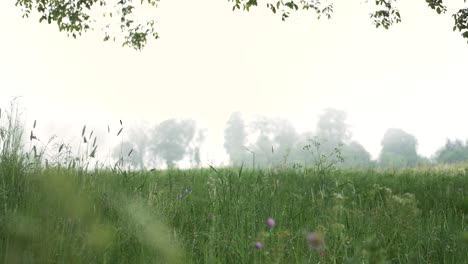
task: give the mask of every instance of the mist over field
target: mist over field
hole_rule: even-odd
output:
[[[466,76],[468,56],[468,5],[462,1],[298,1],[219,0],[215,1],[150,0],[139,3],[132,1],[64,1],[0,1],[0,263],[373,263],[468,263],[468,113]]]
[[[377,160],[381,149],[381,141],[387,129],[395,127],[415,136],[418,142],[417,153],[429,159],[448,139],[465,141],[468,130],[468,125],[462,121],[468,109],[465,102],[464,63],[468,58],[465,42],[451,28],[452,19],[449,15],[440,16],[425,6],[424,2],[399,3],[404,21],[387,30],[376,29],[369,20],[366,6],[358,3],[340,3],[335,6],[333,19],[317,20],[306,12],[295,13],[285,22],[261,7],[250,12],[233,12],[224,0],[214,3],[185,3],[181,1],[163,1],[158,8],[158,28],[161,38],[150,42],[146,48],[139,52],[120,47],[119,43],[103,42],[98,28],[74,40],[57,31],[54,25],[38,24],[35,18],[23,19],[19,9],[7,2],[0,3],[2,12],[0,30],[10,39],[1,44],[0,82],[2,107],[6,107],[13,96],[20,96],[29,127],[35,119],[41,124],[36,129],[43,139],[55,135],[61,138],[78,139],[81,128],[85,124],[105,134],[108,123],[115,129],[121,119],[128,125],[142,121],[154,125],[172,118],[195,119],[199,127],[207,129],[202,158],[205,163],[228,164],[229,160],[224,148],[224,130],[231,113],[239,111],[249,122],[259,116],[289,119],[299,133],[316,130],[317,121],[325,109],[332,108],[345,111],[352,139],[358,142]],[[111,138],[100,137],[101,144],[115,145]],[[448,12],[454,12],[460,7],[457,3],[450,3]]]
[[[314,129],[301,131],[288,119],[275,116],[256,115],[248,116],[238,111],[233,113],[227,118],[223,130],[218,132],[223,136],[221,146],[223,151],[218,156],[212,149],[209,140],[220,136],[202,124],[191,118],[171,118],[160,122],[116,120],[109,122],[95,121],[87,122],[83,121],[82,125],[61,123],[44,123],[39,119],[32,120],[31,116],[23,106],[21,97],[14,97],[3,109],[4,113],[16,114],[23,127],[24,135],[22,142],[24,151],[35,149],[43,152],[43,156],[49,161],[56,159],[54,152],[59,148],[67,147],[70,155],[80,156],[83,148],[93,151],[92,161],[102,167],[108,167],[117,163],[125,163],[130,169],[143,170],[173,168],[198,168],[212,166],[228,167],[233,166],[244,166],[254,168],[269,168],[289,165],[306,167],[314,164],[321,155],[336,159],[337,166],[341,168],[407,168],[443,164],[460,163],[468,160],[468,147],[466,138],[449,138],[428,156],[420,153],[420,142],[416,136],[400,128],[390,127],[383,134],[379,143],[379,152],[374,155],[353,136],[352,127],[348,122],[348,113],[342,110],[331,108],[324,109],[318,117]]]

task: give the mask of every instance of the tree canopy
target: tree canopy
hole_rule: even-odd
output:
[[[149,141],[151,154],[165,161],[168,168],[174,167],[176,162],[182,160],[189,151],[189,145],[196,133],[196,122],[190,119],[184,120],[169,119],[159,124],[154,128],[152,137]]]
[[[400,129],[388,129],[385,133],[381,143],[382,149],[379,158],[380,165],[384,167],[410,167],[415,165],[419,162],[419,157],[417,153],[417,147],[418,143],[416,137]]]
[[[281,166],[289,164],[309,166],[324,158],[329,161],[334,160],[341,167],[363,168],[371,165],[371,156],[362,145],[355,141],[351,141],[351,135],[348,124],[346,123],[347,115],[344,111],[329,108],[324,110],[317,123],[315,132],[309,131],[298,133],[292,123],[286,119],[260,116],[246,125],[239,112],[233,113],[227,123],[225,130],[225,142],[224,146],[230,158],[231,165],[238,166],[244,162],[245,166],[254,156],[256,166],[261,168]]]
[[[260,166],[270,166],[274,164],[279,164],[285,161],[291,153],[294,143],[297,139],[298,135],[294,127],[289,120],[277,118],[270,118],[262,116],[256,119],[251,125],[250,133],[253,135],[257,135],[256,140],[249,145],[249,149],[253,150],[257,155],[257,164]]]
[[[112,33],[117,27],[123,34],[122,45],[141,50],[150,38],[156,39],[160,38],[155,27],[155,19],[142,19],[136,16],[136,10],[148,7],[157,7],[160,0],[118,0],[118,2],[107,0],[16,0],[16,5],[22,9],[23,17],[28,17],[35,12],[39,17],[39,22],[45,21],[50,24],[57,24],[58,29],[75,38],[80,35],[92,29],[98,18],[106,17],[103,41],[116,40],[116,36]],[[285,21],[294,11],[303,10],[311,10],[317,14],[317,18],[326,17],[330,20],[332,16],[334,5],[333,1],[303,0],[266,0],[266,8],[281,15],[281,19]],[[375,11],[370,14],[371,21],[377,28],[381,27],[387,29],[402,20],[396,0],[378,0],[372,1],[366,0],[365,4],[375,4]],[[453,30],[459,30],[463,38],[468,38],[468,8],[463,8],[452,15],[454,22]],[[252,7],[258,6],[258,0],[227,0],[233,4],[232,9],[249,11]],[[439,14],[448,12],[443,0],[425,0],[428,6]]]
[[[352,142],[348,144],[343,146],[342,153],[343,163],[339,166],[346,168],[361,168],[370,166],[371,162],[371,156],[369,152],[359,143],[356,141],[352,141]]]
[[[466,144],[460,140],[459,139],[455,140],[451,140],[447,139],[445,145],[438,150],[435,155],[435,160],[439,163],[453,163],[464,162],[468,160],[468,144]]]
[[[346,124],[347,115],[345,111],[329,108],[324,110],[324,112],[320,117],[317,124],[317,136],[325,142],[321,142],[323,146],[329,149],[332,149],[341,144],[345,144],[351,137],[348,124]]]
[[[226,151],[230,158],[231,163],[235,165],[239,165],[243,162],[246,155],[246,151],[245,147],[246,141],[246,134],[244,122],[240,112],[232,113],[227,123],[224,133],[224,141],[225,139],[224,147]]]
[[[111,154],[114,159],[118,160],[119,164],[127,164],[137,169],[143,170],[150,166],[156,166],[159,164],[165,163],[168,168],[172,168],[176,166],[178,162],[186,158],[190,161],[191,165],[199,167],[201,164],[201,149],[206,137],[206,131],[198,129],[195,121],[191,119],[169,119],[155,125],[151,129],[148,123],[138,123],[131,126],[125,139],[122,139],[121,143],[115,146]]]

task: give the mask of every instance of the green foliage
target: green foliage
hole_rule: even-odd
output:
[[[110,34],[116,24],[123,33],[123,46],[128,46],[137,50],[143,49],[147,43],[149,38],[158,39],[159,36],[155,28],[155,21],[151,19],[140,21],[134,16],[134,9],[144,8],[148,5],[156,8],[160,0],[141,0],[139,4],[133,0],[119,0],[116,5],[110,6],[106,0],[80,0],[76,1],[60,0],[16,0],[16,5],[22,9],[24,17],[29,17],[31,13],[36,12],[39,16],[39,22],[56,23],[60,31],[65,31],[69,36],[76,37],[90,30],[98,17],[105,17],[113,20],[113,14],[118,14],[118,20],[108,22],[104,31],[104,42],[111,39],[115,41],[116,37]],[[318,19],[324,16],[330,19],[335,5],[327,1],[303,0],[267,0],[265,6],[274,13],[280,13],[283,22],[294,12],[300,10],[311,10],[316,13]],[[395,4],[396,0],[380,0],[370,1],[365,2],[375,3],[376,9],[369,17],[376,26],[387,29],[397,23],[401,22],[401,15]],[[458,28],[464,38],[468,38],[468,9],[464,8],[452,15],[454,19],[454,31]],[[252,7],[258,6],[257,0],[227,0],[233,3],[233,10],[242,9],[249,12]],[[438,14],[445,13],[447,9],[442,0],[426,0],[429,7],[435,10]],[[99,13],[94,11],[100,9]]]
[[[445,13],[447,11],[447,7],[444,5],[442,0],[426,0],[427,3],[429,7],[436,11],[438,14]]]
[[[40,15],[39,22],[46,21],[50,24],[55,21],[60,31],[64,31],[75,38],[83,32],[90,30],[90,17],[89,13],[95,2],[94,0],[66,1],[26,0],[17,0],[16,5],[23,7],[23,16],[28,17],[32,10],[36,10]],[[105,5],[105,2],[100,1],[100,5]]]
[[[300,1],[290,0],[286,1],[280,0],[274,1],[268,1],[265,6],[274,13],[281,12],[281,17],[284,22],[290,15],[290,11],[307,10],[312,10],[316,13],[318,18],[320,19],[322,15],[330,19],[333,12],[333,3],[327,4],[323,4],[319,1],[314,1],[298,0]],[[250,8],[258,5],[256,0],[227,0],[234,3],[233,10],[240,9],[242,8],[243,10],[250,11]]]
[[[399,11],[392,2],[394,1],[392,0],[376,0],[375,2],[378,7],[383,9],[379,9],[375,11],[376,12],[370,14],[370,18],[373,19],[373,22],[377,28],[381,26],[386,29],[387,29],[394,24],[401,22],[401,16]]]
[[[459,140],[450,141],[452,140],[447,140],[445,145],[436,152],[435,159],[438,163],[456,163],[463,162],[468,160],[468,146],[461,141]]]
[[[137,7],[134,0],[119,0],[116,5],[110,6],[107,0],[80,0],[76,1],[60,0],[17,0],[15,5],[21,7],[23,13],[23,17],[28,17],[35,11],[39,16],[39,22],[45,21],[49,24],[56,23],[60,31],[66,32],[68,36],[75,38],[88,31],[93,29],[92,27],[98,17],[106,17],[112,20],[114,14],[118,14],[119,19],[108,24],[104,32],[104,42],[112,39],[116,40],[116,36],[110,36],[113,27],[110,26],[117,24],[123,33],[123,46],[128,46],[137,50],[141,50],[147,43],[149,37],[156,39],[160,37],[155,30],[154,20],[150,20],[139,22],[134,16],[134,9]],[[142,0],[139,7],[141,8],[146,4],[154,7],[158,5],[159,0]],[[95,10],[101,9],[101,16],[97,15]]]
[[[27,167],[28,160],[23,150],[23,130],[18,109],[18,106],[15,101],[12,101],[9,110],[2,112],[0,109],[0,202],[2,213],[6,214],[17,209],[23,198],[26,178],[24,176]]]
[[[344,161],[341,165],[342,167],[349,168],[362,168],[369,167],[371,163],[371,155],[365,149],[362,145],[355,141],[352,142],[348,144],[347,144],[342,147],[341,155],[342,155]]]
[[[455,24],[453,28],[454,32],[457,28],[460,31],[458,32],[462,32],[461,34],[463,37],[468,39],[468,8],[464,8],[466,9],[460,9],[457,13],[453,14],[454,24]]]

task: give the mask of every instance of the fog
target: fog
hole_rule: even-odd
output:
[[[464,142],[468,137],[468,123],[464,121],[468,111],[466,77],[468,54],[467,42],[456,32],[452,32],[452,19],[450,15],[461,3],[448,2],[449,12],[441,17],[427,7],[424,1],[399,3],[403,21],[389,30],[375,29],[368,17],[368,10],[358,3],[337,3],[332,20],[317,20],[308,12],[294,13],[286,23],[263,7],[256,8],[249,12],[233,12],[228,1],[162,1],[155,14],[160,39],[153,41],[140,53],[112,42],[104,43],[99,29],[76,39],[68,38],[53,25],[39,24],[35,18],[22,19],[20,10],[11,2],[0,2],[0,30],[2,37],[0,44],[0,108],[7,109],[15,96],[24,118],[26,134],[32,129],[33,121],[38,120],[34,132],[41,141],[46,142],[54,135],[63,142],[78,146],[82,140],[82,128],[86,124],[88,134],[93,129],[99,145],[98,157],[103,160],[112,159],[115,147],[138,138],[130,132],[145,124],[151,134],[167,120],[193,120],[194,124],[185,135],[177,137],[193,153],[198,148],[201,166],[230,164],[225,145],[225,130],[232,113],[240,112],[246,126],[247,139],[244,147],[261,152],[272,144],[281,153],[280,144],[272,139],[279,128],[274,126],[268,132],[255,124],[259,120],[274,120],[290,128],[287,134],[298,139],[307,134],[317,135],[319,118],[330,108],[345,111],[348,131],[347,143],[355,142],[363,146],[374,160],[379,158],[383,139],[389,129],[399,129],[417,139],[417,155],[430,158],[450,139],[460,139]],[[149,150],[147,154],[148,166],[163,167],[172,164],[171,158],[157,158]],[[186,156],[175,163],[183,168],[197,163]],[[263,144],[257,143],[263,132]],[[116,136],[122,126],[124,131]]]

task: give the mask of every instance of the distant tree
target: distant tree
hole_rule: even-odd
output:
[[[307,141],[310,143],[303,147],[303,150],[307,151],[311,155],[313,163],[307,166],[308,168],[312,168],[318,176],[322,179],[332,171],[336,169],[344,161],[342,155],[340,146],[336,147],[333,149],[323,149],[320,140],[317,136],[315,136]]]
[[[325,110],[323,114],[320,117],[317,124],[316,135],[319,140],[321,144],[322,149],[326,151],[331,151],[336,147],[340,145],[344,145],[351,138],[351,134],[349,130],[349,126],[346,122],[347,116],[346,112],[339,110],[330,108]]]
[[[139,167],[142,169],[146,168],[145,167],[144,162],[145,164],[145,157],[147,153],[148,148],[149,136],[149,128],[147,124],[145,123],[140,123],[138,124],[133,126],[129,129],[128,136],[134,146],[134,151],[136,151],[137,155],[135,155],[136,160],[137,159]]]
[[[82,0],[78,1],[62,0],[47,1],[43,0],[16,0],[16,5],[22,9],[24,17],[28,17],[33,12],[38,14],[39,22],[45,21],[50,24],[56,24],[60,30],[75,38],[83,33],[93,29],[93,23],[99,21],[107,24],[104,30],[104,42],[111,39],[115,41],[116,36],[111,34],[112,30],[119,29],[123,34],[123,45],[139,50],[145,46],[149,38],[159,39],[154,20],[136,16],[134,11],[149,6],[157,7],[160,0],[146,0],[142,1],[128,0],[115,2],[107,0]],[[266,0],[266,7],[274,13],[280,13],[283,21],[289,17],[291,12],[299,10],[312,10],[319,18],[323,16],[330,19],[335,5],[330,1],[280,0]],[[400,11],[397,7],[397,1],[391,0],[378,0],[374,1],[365,1],[373,6],[374,11],[370,15],[371,21],[375,26],[387,29],[394,24],[401,21]],[[453,30],[458,29],[464,38],[468,38],[468,8],[464,8],[452,15],[454,22]],[[253,7],[258,5],[258,0],[227,0],[233,3],[233,10],[240,9],[248,11]],[[448,10],[441,0],[426,0],[427,5],[439,14],[444,13]]]
[[[447,140],[445,144],[445,145],[438,150],[435,155],[435,160],[439,163],[456,163],[461,162],[468,161],[468,145],[463,143],[462,141],[457,139],[452,141],[448,139]]]
[[[173,168],[176,162],[182,160],[189,152],[189,145],[195,134],[196,128],[196,124],[194,120],[183,120],[169,119],[155,126],[151,137],[149,141],[150,150],[153,155],[158,158],[165,161],[168,168]]]
[[[430,158],[422,156],[419,156],[419,158],[417,164],[419,166],[425,166],[430,165],[434,163]]]
[[[135,168],[142,168],[142,154],[136,149],[134,144],[129,141],[125,141],[115,147],[112,153],[112,157],[116,160],[118,160],[119,164],[126,164],[130,165]]]
[[[206,130],[198,130],[194,139],[192,142],[190,149],[191,155],[191,160],[192,166],[200,167],[201,163],[201,148],[206,138]]]
[[[341,151],[344,161],[341,165],[341,167],[347,167],[351,168],[362,167],[367,167],[371,165],[371,156],[369,153],[362,145],[355,141],[352,141],[352,142],[348,144],[343,146]]]
[[[284,158],[285,155],[288,155],[298,138],[298,134],[294,126],[289,120],[277,118],[277,119],[272,120],[273,137],[274,145],[274,153],[280,158]]]
[[[308,131],[300,134],[298,136],[295,142],[290,155],[290,162],[297,165],[304,166],[309,166],[313,164],[313,157],[311,156],[309,151],[304,150],[305,146],[310,144],[310,139],[312,139],[315,137],[314,133]]]
[[[419,159],[417,152],[417,147],[418,143],[416,138],[412,135],[407,133],[400,129],[388,129],[384,135],[381,143],[382,149],[379,158],[379,162],[381,166],[386,167],[407,167],[414,166],[418,163]]]
[[[128,140],[124,141],[122,144],[118,145],[114,148],[113,155],[114,158],[118,159],[122,158],[124,161],[128,161],[133,166],[140,169],[145,169],[145,157],[147,153],[147,148],[149,139],[148,135],[149,131],[146,123],[141,123],[130,127],[128,134]]]
[[[273,140],[269,136],[269,135],[265,133],[261,133],[258,137],[254,144],[250,145],[249,148],[250,149],[254,151],[256,155],[256,165],[259,167],[265,167],[270,166],[274,164],[274,149],[273,144],[274,144]]]
[[[257,163],[260,166],[265,166],[277,164],[287,161],[293,149],[298,137],[298,135],[293,125],[288,120],[279,118],[258,117],[250,126],[250,133],[258,136],[257,137],[256,141],[249,145],[249,149],[253,149],[256,153]]]
[[[239,166],[246,158],[247,152],[245,147],[246,141],[246,128],[240,112],[235,112],[231,114],[224,131],[224,147],[230,159],[231,165]]]

